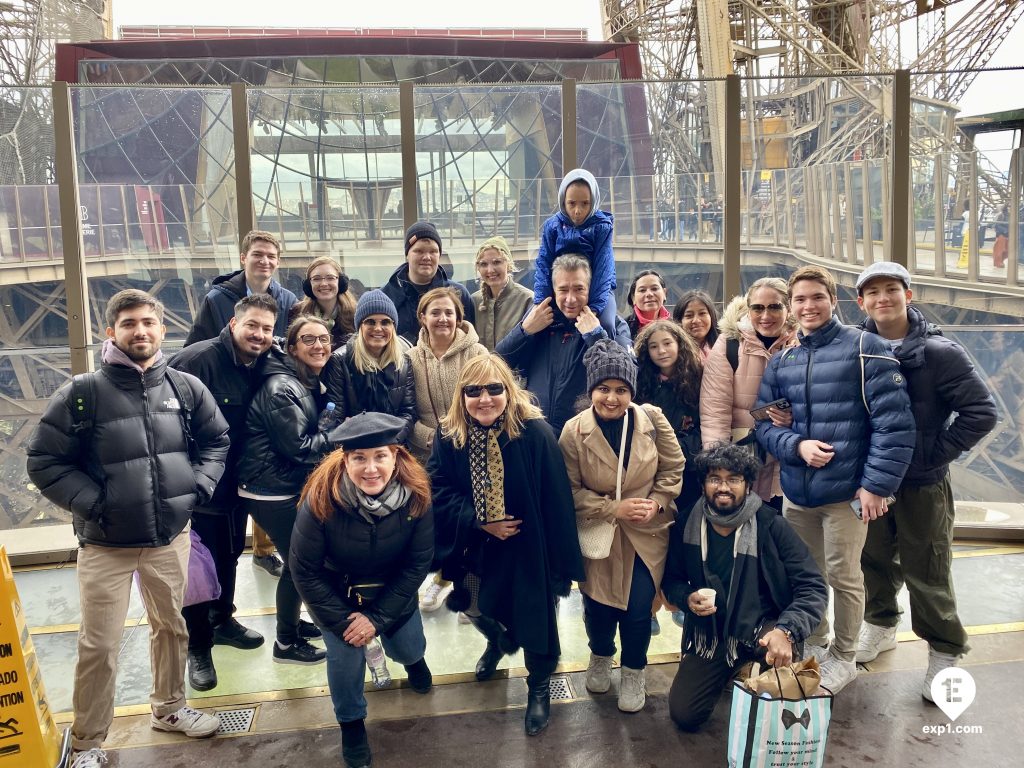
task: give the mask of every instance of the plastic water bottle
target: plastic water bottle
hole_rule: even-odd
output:
[[[392,681],[390,673],[388,669],[384,652],[380,642],[376,637],[371,642],[367,643],[364,647],[365,658],[375,687],[381,689],[389,687]]]
[[[318,426],[318,431],[324,432],[330,430],[335,423],[337,418],[336,405],[334,402],[328,402],[324,410],[319,417]]]

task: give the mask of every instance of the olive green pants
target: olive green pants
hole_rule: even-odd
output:
[[[867,537],[861,556],[866,595],[864,621],[877,626],[897,627],[901,613],[896,597],[904,584],[908,589],[913,631],[939,653],[959,655],[967,652],[967,636],[958,616],[951,572],[954,506],[948,473],[940,483],[916,487],[902,486],[887,514],[869,524]]]

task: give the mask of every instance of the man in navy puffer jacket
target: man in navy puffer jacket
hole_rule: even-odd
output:
[[[771,359],[763,377],[758,400],[759,407],[782,397],[791,403],[792,424],[786,428],[767,420],[757,422],[757,440],[780,461],[785,517],[807,546],[835,594],[835,634],[831,648],[826,650],[829,627],[825,618],[807,641],[807,652],[820,658],[823,686],[836,693],[856,677],[856,646],[864,609],[864,581],[859,562],[869,523],[887,512],[886,499],[897,491],[913,454],[916,430],[904,378],[886,343],[877,336],[843,325],[833,316],[837,299],[834,278],[821,268],[809,266],[795,271],[789,282],[791,308],[801,328],[799,346],[784,350]]]

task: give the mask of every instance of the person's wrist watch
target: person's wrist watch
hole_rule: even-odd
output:
[[[791,644],[795,643],[792,633],[792,631],[787,628],[782,626],[776,625],[775,629],[776,629],[782,632],[786,638]]]

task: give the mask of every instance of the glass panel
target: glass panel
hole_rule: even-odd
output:
[[[2,88],[0,94],[5,108],[0,113],[0,314],[0,488],[0,530],[69,522],[69,514],[49,504],[29,481],[25,471],[25,446],[51,396],[70,376],[70,363],[62,245],[58,200],[54,176],[54,141],[51,91],[47,88]]]
[[[170,351],[178,346],[190,328],[193,315],[215,275],[237,268],[236,197],[230,93],[227,89],[80,87],[72,89],[86,260],[103,262],[103,269],[91,269],[88,284],[94,341],[102,339],[105,322],[101,315],[109,297],[122,288],[135,287],[152,292],[165,304],[168,333],[165,345]]]

